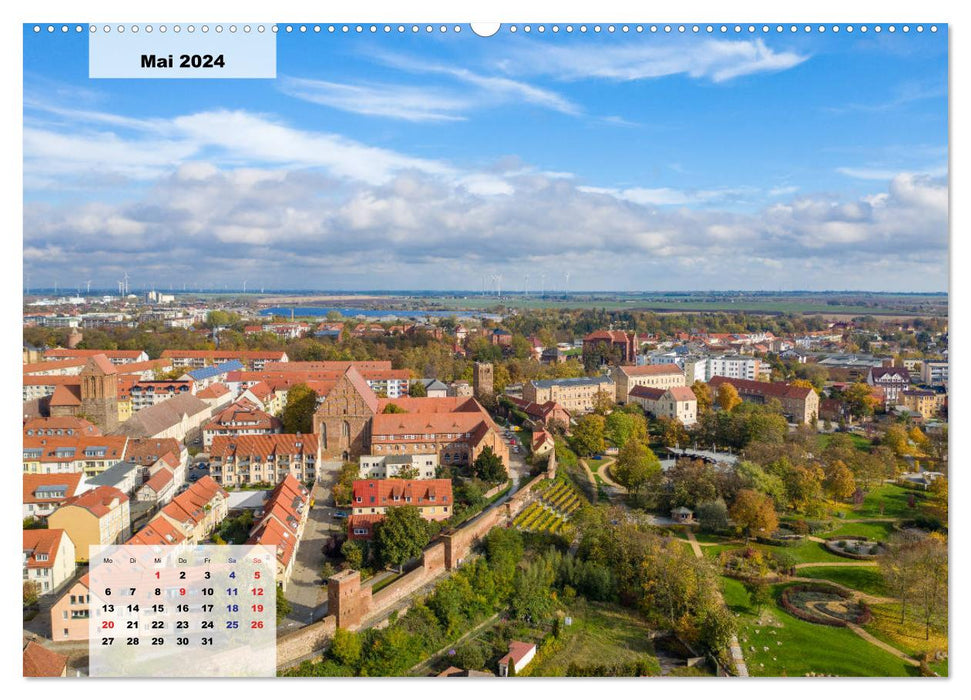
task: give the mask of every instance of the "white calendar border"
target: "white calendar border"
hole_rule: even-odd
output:
[[[470,21],[701,22],[892,22],[911,21],[953,23],[950,71],[968,83],[968,57],[971,47],[965,40],[971,31],[956,3],[939,0],[923,0],[919,3],[885,0],[878,3],[851,3],[844,0],[816,0],[801,7],[764,0],[731,3],[702,0],[662,4],[611,0],[583,3],[572,0],[493,0],[466,5],[445,0],[415,0],[405,3],[380,0],[364,3],[315,5],[287,0],[273,2],[172,0],[163,5],[101,0],[88,6],[65,0],[48,0],[43,3],[5,3],[2,79],[8,99],[3,117],[7,174],[13,174],[22,158],[22,22],[121,21],[131,22],[196,21],[354,21],[390,22],[420,20],[466,23]],[[784,694],[796,700],[815,698],[822,690],[831,698],[868,692],[862,683],[880,683],[879,692],[889,698],[913,694],[917,687],[909,682],[872,681],[827,681],[824,690],[817,684],[779,680],[745,681],[708,681],[703,688],[693,687],[687,691],[717,692],[721,698],[747,700],[754,694]],[[13,686],[16,694],[66,692],[81,700],[103,700],[104,682],[111,682],[112,694],[137,693],[139,700],[171,699],[173,684],[124,680],[71,682],[70,688],[54,690],[33,678],[29,686]],[[7,328],[21,326],[22,269],[17,255],[3,255],[0,302]],[[22,172],[16,172],[2,192],[7,247],[22,246]],[[16,405],[0,403],[1,427],[9,453],[8,466],[16,461],[21,438]],[[951,649],[961,652],[968,622],[967,603],[956,596],[952,598]],[[966,674],[961,664],[951,664],[952,681],[934,683],[934,696],[967,695]],[[18,381],[11,368],[20,362],[14,343],[5,343],[2,397],[14,396]],[[957,183],[959,175],[951,168],[951,231],[967,231]],[[951,274],[950,308],[966,309],[970,300],[967,277]],[[968,235],[951,237],[951,271],[960,269],[970,262]],[[328,679],[325,692],[374,692],[378,688],[361,684],[393,681],[342,680]],[[4,671],[11,678],[26,683],[18,666],[22,652],[10,631]],[[380,689],[406,699],[428,694],[430,681],[416,681]],[[952,313],[951,333],[957,353],[955,365],[968,354],[968,343],[963,326]],[[462,696],[474,699],[494,696],[497,687],[489,683],[464,682]],[[532,682],[520,683],[504,681],[503,696],[524,697],[542,690]],[[951,80],[951,125],[955,114],[968,114],[966,91],[954,91],[957,81]],[[320,692],[319,679],[287,680],[289,692]],[[968,562],[963,557],[951,557],[952,585],[967,578]],[[20,489],[5,488],[6,512],[20,512]],[[968,148],[951,133],[952,159],[969,163]],[[968,396],[969,384],[960,372],[953,375],[952,390],[955,396]],[[955,431],[952,451],[965,456],[967,431]],[[217,680],[172,680],[210,692]],[[11,574],[4,579],[10,601],[21,584]],[[963,532],[961,509],[952,513],[951,532]],[[565,697],[571,696],[564,681],[543,680],[536,683],[557,683],[554,691]],[[2,611],[6,630],[17,629],[12,610]],[[10,537],[7,562],[21,555]],[[672,684],[666,683],[643,692],[673,692]],[[951,415],[963,416],[962,401],[956,401]],[[958,497],[967,490],[958,475]],[[585,694],[594,687],[571,685]],[[611,692],[632,691],[617,685]]]

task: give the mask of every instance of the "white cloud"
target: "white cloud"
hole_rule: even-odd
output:
[[[517,60],[503,64],[510,70],[527,74],[547,74],[562,80],[580,80],[590,78],[603,78],[620,81],[642,80],[682,74],[693,78],[710,80],[717,83],[750,74],[781,71],[794,67],[807,60],[808,56],[789,51],[777,51],[769,47],[762,39],[746,40],[693,39],[690,48],[683,42],[661,44],[649,42],[612,42],[608,45],[544,46],[524,50]]]
[[[461,114],[468,111],[474,106],[472,100],[426,86],[419,87],[391,84],[348,84],[288,77],[283,77],[280,82],[280,88],[285,94],[310,102],[357,114],[386,117],[418,122],[455,121],[465,119]]]

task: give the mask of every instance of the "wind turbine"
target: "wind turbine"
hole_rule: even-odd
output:
[[[526,297],[528,293],[529,275],[527,272],[524,279],[523,296]]]
[[[569,285],[571,274],[569,271],[565,273],[565,295],[569,295]]]
[[[124,293],[126,297],[129,293],[129,276],[126,270],[123,277],[124,289]]]
[[[546,273],[544,272],[542,273],[541,274],[541,297],[545,297],[545,285]]]
[[[248,281],[244,280],[243,285],[243,293],[245,296],[246,292],[247,282]]]
[[[87,280],[86,283],[86,294],[90,294],[90,292],[91,284],[92,280]]]

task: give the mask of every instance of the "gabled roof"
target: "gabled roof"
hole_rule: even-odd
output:
[[[319,442],[317,435],[313,433],[299,434],[273,434],[237,435],[217,435],[213,437],[213,442],[209,451],[212,458],[224,458],[229,455],[252,456],[259,458],[264,458],[269,455],[290,455],[299,454],[316,456]]]
[[[673,398],[678,401],[696,401],[697,397],[689,386],[675,386],[668,389]]]
[[[64,675],[67,664],[67,657],[48,649],[32,640],[26,642],[23,651],[23,677],[60,677]]]
[[[29,504],[59,503],[75,495],[78,487],[83,476],[83,472],[59,474],[23,474],[23,494],[22,503]]]
[[[410,505],[419,506],[452,505],[452,484],[450,479],[417,479],[413,480],[399,479],[354,480],[352,488],[352,505],[356,507]],[[361,497],[361,502],[356,501]]]
[[[55,563],[57,553],[63,537],[67,536],[63,529],[29,529],[23,531],[23,551],[26,556],[26,566],[30,569],[52,568]],[[37,555],[46,555],[46,559],[39,559]]]
[[[815,392],[813,388],[797,386],[783,382],[764,382],[719,376],[715,376],[708,382],[711,387],[717,389],[721,384],[728,383],[735,387],[740,395],[759,396],[803,400]]]
[[[60,429],[62,435],[66,435],[68,430],[72,430],[74,435],[96,436],[102,433],[97,426],[82,418],[71,416],[60,416],[56,417],[40,417],[27,420],[23,427],[24,435],[38,435],[47,434],[54,437]]]
[[[117,368],[111,362],[106,355],[101,353],[92,355],[82,371],[82,375],[91,372],[108,375],[113,375],[117,373]]]
[[[50,398],[49,406],[54,407],[76,407],[81,406],[80,388],[80,384],[63,384],[56,387]]]
[[[60,508],[72,506],[83,508],[99,519],[110,513],[112,509],[128,501],[128,497],[120,490],[111,486],[100,486],[67,499]]]
[[[114,434],[123,434],[135,437],[152,437],[180,423],[185,416],[194,417],[200,414],[210,414],[212,409],[206,402],[191,394],[182,393],[143,409],[138,412],[114,431]]]

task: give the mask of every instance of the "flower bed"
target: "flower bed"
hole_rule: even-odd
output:
[[[868,606],[864,601],[854,601],[852,595],[832,585],[821,583],[819,584],[802,584],[788,587],[782,591],[779,601],[782,608],[795,617],[808,622],[836,627],[845,627],[848,623],[861,624],[869,622],[872,616]],[[817,609],[821,607],[825,608],[823,612]]]
[[[886,544],[858,536],[844,536],[826,538],[825,545],[826,549],[835,554],[849,558],[860,560],[872,560],[886,551]]]

